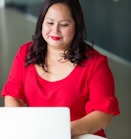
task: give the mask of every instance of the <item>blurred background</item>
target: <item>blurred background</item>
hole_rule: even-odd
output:
[[[131,122],[130,118],[131,112],[131,99],[130,101],[131,93],[131,40],[130,42],[131,36],[131,0],[80,0],[83,9],[86,26],[87,32],[87,41],[93,43],[95,48],[108,57],[110,66],[113,73],[115,79],[116,89],[116,94],[118,98],[120,105],[121,114],[117,117],[114,118],[110,126],[106,130],[109,139],[131,139],[131,128],[130,124]],[[31,40],[35,29],[35,26],[40,9],[41,6],[44,0],[0,0],[0,91],[4,84],[7,79],[10,67],[15,54],[21,44]],[[3,107],[3,98],[0,97],[0,106]]]

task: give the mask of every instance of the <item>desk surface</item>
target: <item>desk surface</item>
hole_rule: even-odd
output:
[[[103,137],[90,134],[83,134],[85,135],[76,136],[72,139],[108,139]]]

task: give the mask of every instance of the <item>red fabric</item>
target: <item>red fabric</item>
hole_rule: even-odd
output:
[[[16,56],[12,65],[8,79],[2,91],[2,96],[9,95],[26,101],[27,105],[31,107],[34,106],[66,106],[70,108],[71,116],[71,121],[82,117],[92,111],[96,110],[115,115],[119,114],[118,102],[114,92],[114,82],[112,74],[108,66],[107,58],[99,53],[95,50],[92,51],[92,57],[88,60],[84,61],[81,66],[76,66],[74,70],[65,78],[61,80],[52,82],[45,80],[39,76],[33,64],[26,67],[24,65],[27,47],[30,47],[31,41],[21,46]],[[105,136],[103,130],[96,133],[98,135]]]

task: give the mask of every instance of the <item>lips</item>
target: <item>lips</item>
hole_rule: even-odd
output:
[[[60,40],[60,37],[55,36],[51,36],[52,39],[58,41],[56,40]]]

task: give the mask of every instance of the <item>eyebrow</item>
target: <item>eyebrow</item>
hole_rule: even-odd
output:
[[[63,21],[70,22],[72,21],[68,19],[62,19],[64,20],[60,20],[60,22],[65,22]],[[44,18],[47,20],[48,19],[53,21],[56,20],[48,17]]]

